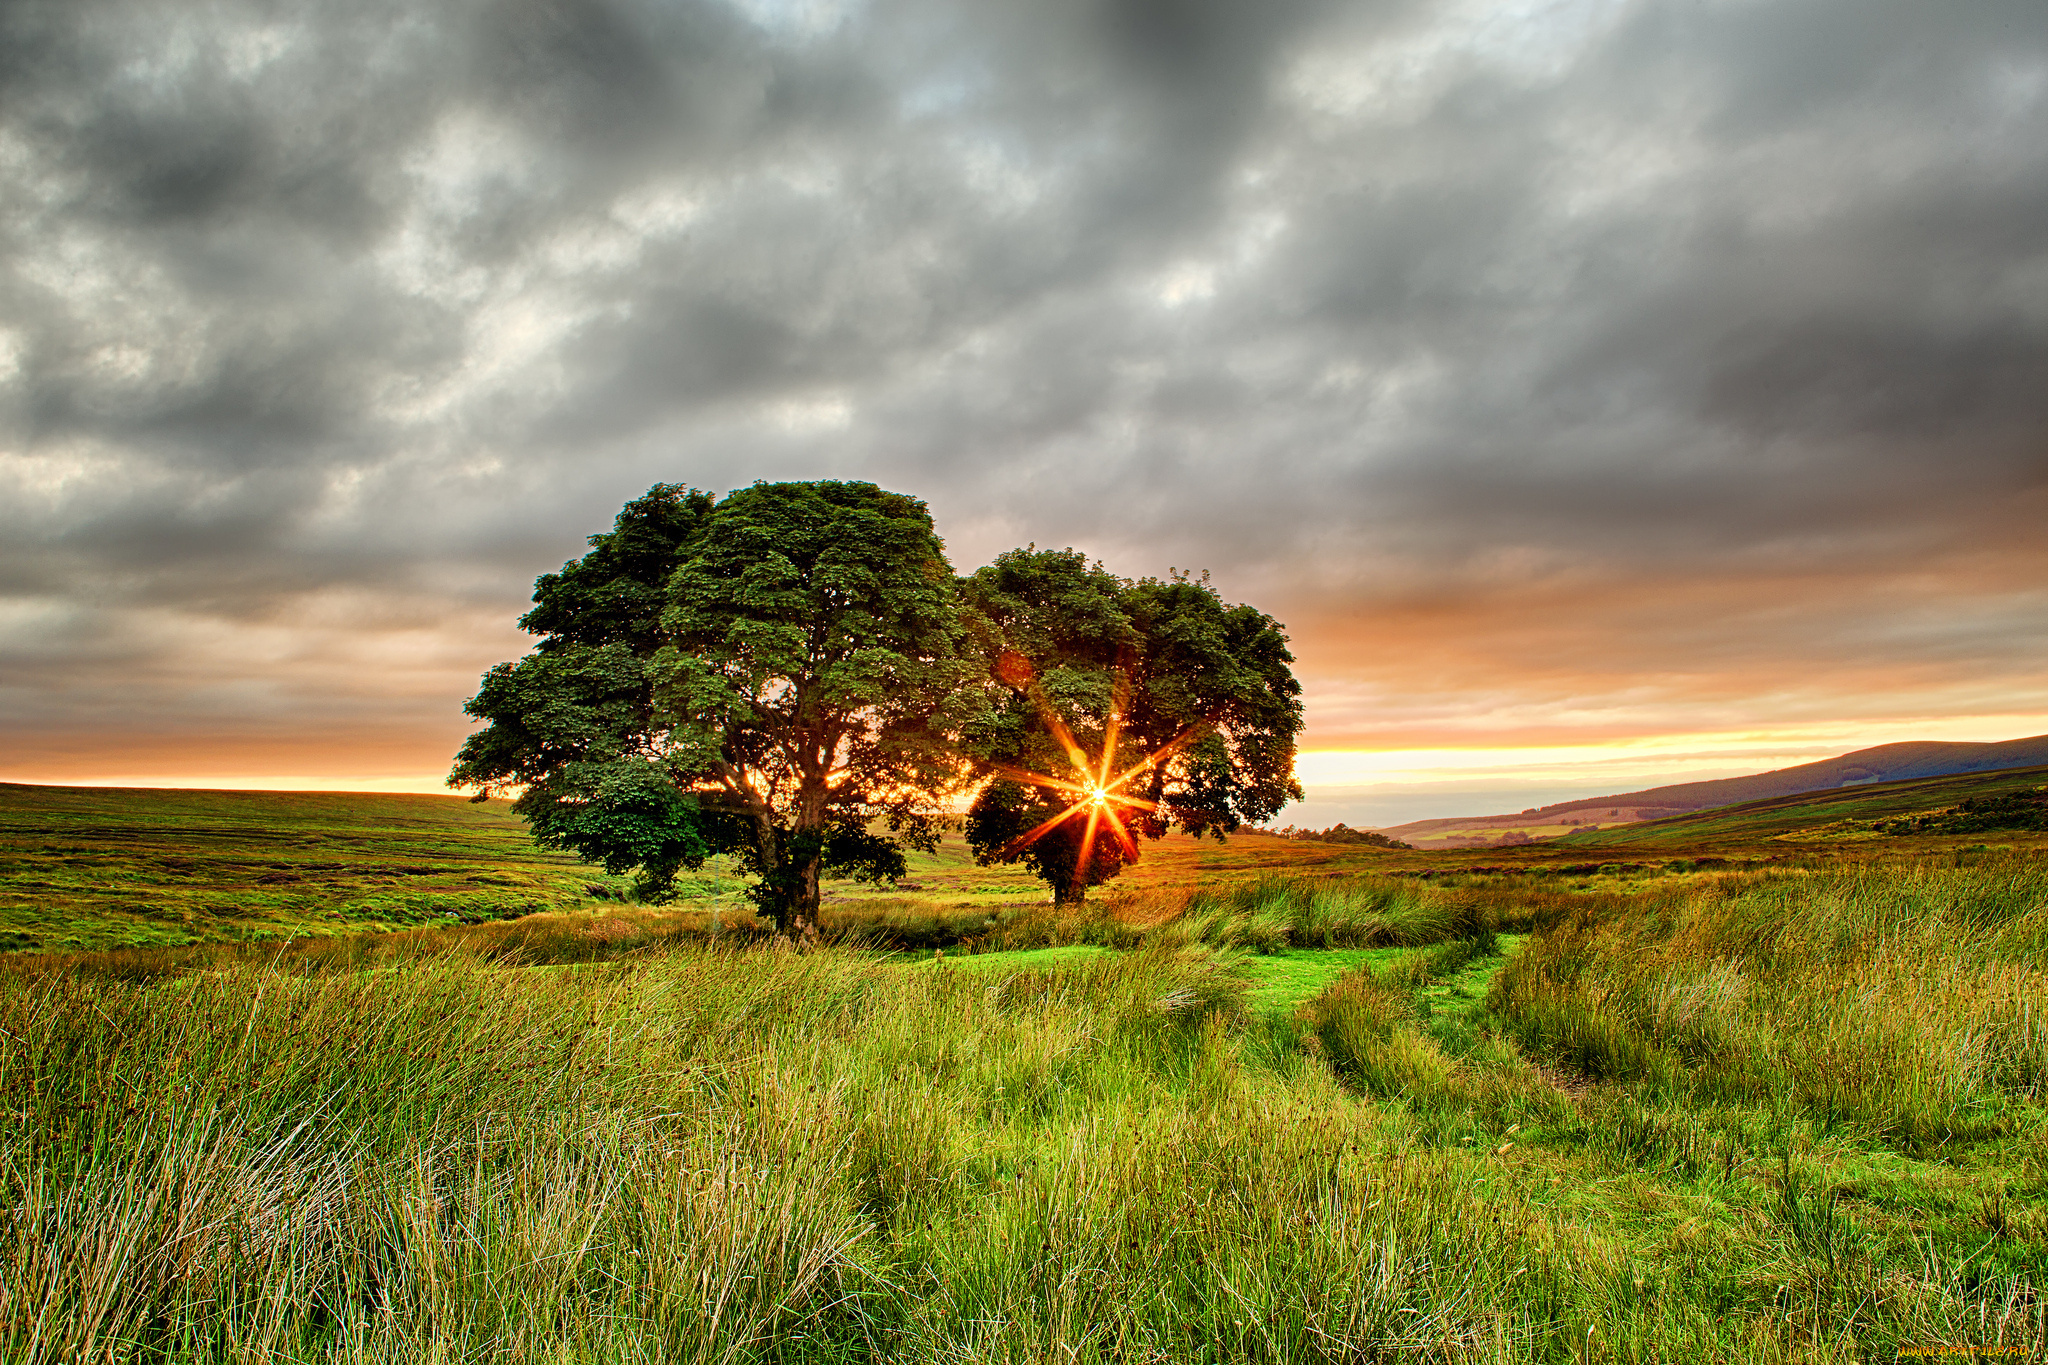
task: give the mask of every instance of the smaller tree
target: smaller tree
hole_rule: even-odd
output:
[[[980,709],[965,726],[966,749],[988,781],[968,812],[966,834],[980,863],[1023,861],[1052,887],[1056,902],[1075,904],[1138,856],[1137,837],[1159,839],[1172,828],[1217,836],[1270,818],[1302,793],[1291,772],[1303,707],[1279,623],[1250,607],[1225,605],[1203,576],[1125,581],[1073,551],[1032,550],[1010,552],[962,582],[971,638],[984,666]]]

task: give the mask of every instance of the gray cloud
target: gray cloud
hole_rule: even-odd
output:
[[[99,2],[0,8],[0,726],[82,725],[81,678],[127,669],[123,725],[233,712],[196,701],[289,675],[279,714],[357,716],[363,678],[329,686],[250,644],[316,612],[333,638],[386,639],[383,602],[438,622],[455,677],[517,645],[475,623],[513,616],[530,583],[656,478],[724,488],[760,477],[866,476],[928,497],[963,565],[1021,541],[1085,546],[1129,573],[1207,565],[1233,594],[1318,622],[1547,592],[1574,651],[1600,639],[1614,581],[1658,581],[1703,606],[1662,634],[1633,603],[1615,686],[1658,650],[1709,694],[1737,639],[1770,638],[1790,669],[1820,640],[1852,640],[1918,678],[1984,666],[2032,698],[2043,657],[2001,635],[2014,582],[2039,581],[2048,474],[2048,12],[2032,0],[1951,5],[1570,0],[1521,8],[1437,0],[1078,0],[988,7],[929,0],[452,0],[429,6]],[[1915,571],[1936,610],[1981,632],[1886,631],[1873,586]],[[1737,589],[1747,581],[1799,584],[1806,630],[1761,636]],[[1310,662],[1345,650],[1304,635]],[[427,706],[394,681],[393,707]]]

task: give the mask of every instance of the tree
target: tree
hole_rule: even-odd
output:
[[[756,483],[714,503],[708,494],[661,484],[623,510],[612,533],[591,537],[592,553],[537,581],[534,607],[521,624],[544,637],[525,660],[492,669],[467,711],[491,724],[465,742],[449,780],[484,795],[519,786],[516,806],[544,845],[569,849],[616,872],[637,868],[643,896],[665,899],[678,872],[714,853],[732,853],[756,881],[748,893],[785,935],[815,936],[821,874],[887,880],[905,871],[904,848],[935,846],[939,802],[962,773],[945,741],[946,703],[957,687],[959,625],[953,578],[923,503],[864,483]]]
[[[689,791],[717,820],[718,837],[758,879],[750,894],[783,932],[803,939],[816,933],[820,876],[835,873],[879,882],[903,875],[905,847],[934,849],[942,800],[964,775],[949,739],[948,708],[960,681],[960,625],[953,577],[923,502],[863,482],[756,484],[722,499],[671,578],[653,698],[669,726],[672,762],[689,777]]]
[[[522,661],[494,666],[464,710],[489,724],[463,742],[448,780],[451,787],[475,787],[477,801],[510,789],[518,792],[514,806],[542,845],[572,851],[616,874],[638,870],[643,891],[659,898],[681,869],[698,867],[717,844],[713,823],[687,793],[687,775],[674,764],[667,724],[655,709],[649,664],[658,647],[668,578],[704,530],[714,505],[710,494],[664,483],[624,506],[611,532],[589,537],[591,552],[536,580],[533,609],[520,619],[521,628],[544,637]]]
[[[1160,838],[1173,827],[1220,838],[1244,824],[1265,821],[1303,793],[1291,774],[1303,709],[1282,627],[1254,607],[1225,605],[1206,579],[1175,573],[1164,579],[1123,580],[1073,550],[1009,552],[962,582],[969,634],[982,668],[981,707],[964,727],[965,751],[988,781],[967,814],[967,837],[980,863],[1023,861],[1052,886],[1056,902],[1075,904],[1137,857],[1137,837]]]

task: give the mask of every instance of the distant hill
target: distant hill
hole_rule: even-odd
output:
[[[1517,814],[1422,820],[1381,830],[1395,839],[1440,841],[1466,831],[1579,824],[1603,825],[1662,819],[1707,809],[1840,788],[2048,764],[2048,734],[2008,741],[1985,743],[1912,741],[1883,745],[1816,762],[1748,776],[1687,783],[1555,804]]]
[[[1709,851],[1738,847],[1754,848],[1761,839],[1807,845],[1843,842],[1895,843],[1899,838],[1941,839],[1943,844],[1988,837],[1985,830],[1944,831],[1945,820],[1918,818],[1967,803],[2013,805],[2017,797],[2038,810],[2038,793],[2048,781],[2048,765],[1874,783],[1851,783],[1829,790],[1765,798],[1618,828],[1573,834],[1556,845],[1562,849],[1616,847]],[[2017,831],[2000,836],[2034,846],[2040,836]]]

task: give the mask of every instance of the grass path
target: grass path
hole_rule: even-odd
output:
[[[1479,959],[1451,976],[1428,983],[1419,994],[1433,1017],[1448,1015],[1468,1016],[1481,1007],[1493,978],[1529,936],[1525,934],[1500,934],[1496,936],[1499,952],[1495,955]]]
[[[1346,972],[1363,966],[1378,970],[1416,950],[1408,947],[1364,949],[1290,950],[1251,959],[1255,984],[1248,996],[1254,1011],[1267,1015],[1284,1015],[1319,994]]]
[[[1254,983],[1248,997],[1254,1012],[1268,1016],[1286,1015],[1315,997],[1345,973],[1361,967],[1379,971],[1420,949],[1405,947],[1363,949],[1289,950],[1247,959]],[[1432,1016],[1471,1014],[1482,1002],[1491,979],[1527,935],[1499,935],[1500,953],[1477,961],[1448,978],[1430,982],[1420,993]],[[1093,945],[1065,946],[919,959],[920,964],[977,972],[1041,970],[1081,962],[1106,955],[1113,950]]]

